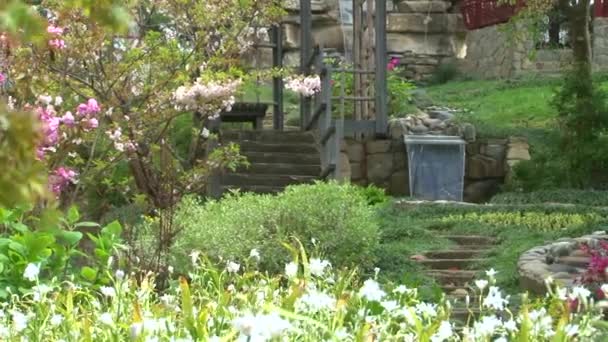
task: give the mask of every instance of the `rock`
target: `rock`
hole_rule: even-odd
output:
[[[412,260],[420,261],[422,260],[426,260],[427,258],[426,256],[422,255],[413,255],[409,258]]]
[[[468,296],[466,295],[470,295],[469,294],[467,290],[462,288],[458,288],[451,292],[450,293],[451,296],[458,297],[462,298]]]
[[[363,178],[363,174],[362,165],[359,163],[352,163],[350,164],[351,170],[351,181],[355,181],[359,180]]]
[[[376,140],[372,141],[368,141],[366,144],[366,148],[365,149],[367,153],[367,154],[371,154],[384,153],[389,152],[391,147],[391,140]]]
[[[403,152],[397,152],[393,154],[393,166],[395,170],[407,170],[407,156],[406,151],[401,151]]]
[[[506,146],[504,145],[492,144],[483,144],[482,143],[480,152],[485,155],[498,160],[504,160],[505,158],[506,150]]]
[[[527,144],[519,144],[515,145],[509,145],[509,147],[507,153],[507,159],[512,160],[530,160],[531,158],[530,154],[529,153],[529,148]]]
[[[354,163],[358,163],[363,161],[365,157],[365,152],[363,146],[363,144],[355,141],[348,141],[346,149],[346,151],[348,155],[350,161]]]
[[[429,130],[429,128],[422,124],[418,124],[416,125],[410,129],[411,132],[415,134],[423,134],[428,132]]]
[[[504,168],[502,162],[492,158],[482,155],[474,155],[466,159],[466,170],[465,174],[470,178],[474,179],[495,178],[500,178],[505,176]]]
[[[446,135],[453,136],[461,136],[463,135],[463,131],[461,127],[457,125],[451,125],[453,126],[448,126],[445,131],[446,133]]]
[[[351,177],[351,167],[348,156],[346,153],[340,153],[339,168],[338,173],[338,177],[337,177],[339,181],[350,181]]]
[[[464,45],[463,41],[452,35],[440,34],[408,33],[388,33],[387,35],[387,48],[389,52],[396,53],[404,53],[407,51],[411,51],[416,54],[435,55],[446,56],[458,54],[463,49]],[[432,102],[427,104],[432,105]],[[424,108],[425,106],[420,106]]]
[[[389,13],[387,16],[387,32],[410,33],[452,33],[467,32],[461,15],[448,13],[432,13],[427,15],[426,13]]]
[[[462,126],[463,134],[463,136],[466,142],[471,142],[476,140],[476,131],[475,126],[471,125],[473,124],[466,123]]]
[[[497,180],[484,180],[471,183],[465,187],[463,196],[465,201],[475,203],[481,203],[489,201],[492,197],[498,193],[500,189],[500,182]]]
[[[550,248],[548,253],[554,257],[560,257],[569,255],[574,248],[576,248],[576,244],[572,242],[557,242],[559,243],[554,243]]]
[[[403,134],[404,136],[407,132],[408,128],[407,129],[406,119],[398,118],[400,119],[392,119],[390,120],[388,125],[389,129],[389,136],[393,139],[403,139]]]
[[[450,6],[448,2],[442,1],[402,1],[397,4],[397,8],[400,13],[437,13],[446,12]]]
[[[428,117],[422,119],[423,123],[427,126],[428,126],[432,129],[434,127],[438,126],[438,125],[443,123],[442,120],[438,119],[435,119]]]
[[[378,185],[382,184],[388,180],[391,175],[393,166],[393,157],[392,153],[377,153],[368,155],[367,160],[367,177],[370,182]]]
[[[311,0],[311,9],[313,13],[318,12],[325,12],[329,10],[329,5],[327,1],[321,0]],[[285,0],[283,4],[283,8],[288,11],[299,12],[300,8],[300,0]]]
[[[448,111],[440,110],[434,110],[428,112],[431,118],[439,119],[440,120],[444,121],[449,120],[453,120],[455,117],[455,115]]]
[[[406,196],[410,194],[409,183],[409,173],[405,171],[400,171],[395,173],[391,176],[390,181],[389,194],[393,196]]]

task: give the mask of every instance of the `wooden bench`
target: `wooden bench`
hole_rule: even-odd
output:
[[[250,103],[240,102],[234,104],[230,112],[222,112],[220,116],[221,122],[251,122],[254,130],[262,130],[263,126],[263,121],[267,110],[269,105],[265,103]]]

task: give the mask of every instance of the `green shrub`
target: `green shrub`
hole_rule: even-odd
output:
[[[432,75],[431,82],[436,85],[444,84],[457,78],[460,73],[456,64],[454,63],[442,63],[435,69]]]
[[[608,207],[608,191],[579,190],[575,189],[560,189],[556,190],[550,190],[531,192],[510,192],[499,194],[493,198],[491,202],[497,204],[527,204],[550,203],[560,203],[581,205],[588,206],[601,206]]]
[[[285,242],[296,236],[307,247],[327,256],[330,261],[338,266],[354,265],[371,266],[373,262],[373,252],[378,242],[378,228],[374,218],[374,210],[368,203],[366,198],[358,187],[351,185],[340,185],[333,183],[317,183],[313,185],[290,186],[282,193],[276,196],[248,194],[231,194],[219,201],[212,201],[202,204],[191,198],[184,199],[178,209],[175,220],[182,230],[176,238],[172,251],[175,266],[184,265],[191,251],[199,250],[211,257],[228,259],[245,260],[253,249],[257,249],[261,255],[262,268],[274,272],[279,271],[289,257],[289,252],[281,246],[281,242]]]
[[[374,185],[371,184],[366,187],[359,188],[362,194],[366,199],[366,200],[369,205],[373,205],[385,203],[389,200],[389,196],[387,195],[385,190]]]

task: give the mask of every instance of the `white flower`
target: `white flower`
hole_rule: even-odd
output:
[[[233,325],[243,336],[247,337],[247,340],[254,341],[266,341],[281,335],[286,330],[291,329],[291,324],[275,313],[268,314],[257,314],[259,315],[246,314],[233,320]]]
[[[234,285],[232,284],[231,284],[227,287],[227,291],[232,293],[236,292],[236,289]]]
[[[121,270],[117,270],[115,273],[115,275],[116,279],[120,280],[124,279],[125,275],[125,272]]]
[[[56,96],[55,99],[55,104],[56,106],[60,106],[63,102],[63,100],[61,96]]]
[[[172,266],[168,266],[168,271],[171,275],[174,271],[174,267]]]
[[[52,316],[50,320],[51,325],[56,326],[60,325],[61,324],[63,320],[63,316],[59,314],[56,314]]]
[[[567,298],[567,288],[558,288],[556,291],[556,293],[557,297],[561,300],[566,300]]]
[[[37,264],[29,263],[26,267],[23,274],[24,278],[32,282],[37,280],[40,270],[39,266]]]
[[[583,299],[585,299],[589,297],[591,293],[589,290],[581,286],[578,286],[573,288],[571,293],[569,296],[571,300],[574,300],[578,298]]]
[[[104,324],[107,325],[113,325],[114,323],[113,319],[111,314],[107,312],[103,313],[99,316],[99,321]]]
[[[334,310],[336,307],[336,299],[326,293],[315,290],[310,290],[297,300],[296,305],[296,311],[302,311],[306,312],[315,313],[324,310]]]
[[[39,302],[48,293],[52,290],[52,288],[44,284],[43,284],[32,287],[33,295],[33,299],[35,302]]]
[[[370,301],[380,301],[386,294],[380,287],[376,281],[372,279],[367,279],[359,291],[359,295],[364,298]]]
[[[436,310],[437,306],[438,305],[434,304],[424,302],[421,302],[415,306],[415,310],[417,314],[424,316],[430,317],[434,317],[438,314]]]
[[[475,281],[475,285],[482,291],[488,285],[488,281],[483,279],[480,279]]]
[[[492,268],[486,271],[486,275],[491,278],[494,278],[495,276],[498,272]]]
[[[293,278],[297,275],[298,271],[298,264],[295,263],[295,262],[291,262],[285,265],[285,275],[289,278]]]
[[[116,292],[114,288],[105,286],[101,286],[103,287],[100,287],[100,291],[103,295],[107,297],[112,298],[116,296]]]
[[[28,318],[26,315],[19,311],[15,310],[14,309],[11,313],[13,322],[13,325],[16,332],[21,332],[27,328]]]
[[[256,249],[251,249],[250,254],[250,258],[252,258],[258,260],[260,259],[260,255],[258,250]]]
[[[567,324],[564,329],[567,337],[573,337],[579,333],[579,326],[575,324]]]
[[[496,331],[502,324],[501,320],[494,316],[485,316],[481,318],[481,319],[474,323],[472,331],[475,340],[485,340],[486,337],[494,335]]]
[[[45,105],[49,105],[53,100],[52,96],[46,95],[40,95],[39,97],[38,95],[38,100],[41,104]]]
[[[195,251],[197,250],[193,251],[190,254],[192,264],[195,266],[198,264],[199,257],[201,253],[200,251]]]
[[[489,290],[487,297],[484,299],[483,304],[486,307],[492,308],[496,310],[503,310],[508,303],[508,297],[503,298],[501,293],[498,287],[492,286]]]
[[[552,276],[548,276],[545,280],[545,282],[548,286],[549,285],[553,284],[554,280]]]
[[[431,335],[431,341],[434,342],[442,342],[449,339],[453,334],[452,327],[450,323],[446,321],[442,321],[438,330],[432,337]]]
[[[508,342],[507,338],[503,336],[500,337],[493,341],[496,342]]]
[[[201,132],[201,137],[205,138],[206,140],[209,137],[210,133],[210,131],[205,127],[204,127]]]
[[[311,274],[317,276],[321,276],[324,274],[325,270],[327,267],[331,267],[331,264],[326,260],[321,260],[317,258],[312,258],[310,261],[309,265]]]
[[[509,321],[505,322],[504,321],[503,327],[508,331],[515,331],[517,328],[516,323],[514,320],[510,319]]]
[[[412,290],[410,290],[404,285],[398,285],[393,291],[393,293],[396,293],[402,295],[406,293],[408,293]]]
[[[386,311],[391,312],[392,312],[399,308],[399,306],[398,302],[394,300],[389,300],[391,301],[384,301],[380,302],[381,305]]]
[[[228,261],[227,264],[226,269],[228,273],[237,273],[240,269],[240,264],[230,261]]]

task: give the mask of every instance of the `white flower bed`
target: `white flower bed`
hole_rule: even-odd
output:
[[[295,260],[285,266],[286,276],[269,277],[256,270],[256,263],[265,256],[254,250],[247,262],[226,261],[223,268],[214,267],[197,253],[192,253],[193,271],[186,278],[180,277],[162,292],[155,292],[154,274],[138,277],[117,270],[113,277],[113,283],[94,289],[83,284],[38,284],[25,295],[14,295],[9,303],[3,303],[0,312],[0,340],[7,341],[305,341],[546,341],[593,340],[600,334],[601,303],[594,303],[588,291],[582,288],[568,290],[550,288],[549,295],[541,302],[534,304],[523,303],[516,315],[508,310],[509,299],[494,284],[494,269],[487,272],[487,277],[476,282],[478,300],[474,306],[481,311],[480,317],[457,334],[456,323],[451,320],[452,304],[445,300],[435,303],[424,302],[419,298],[417,290],[404,285],[383,286],[375,279],[359,279],[356,271],[343,270],[336,272],[327,260],[316,258],[308,259],[304,252],[294,253]],[[26,268],[24,277],[38,283],[37,265]]]

